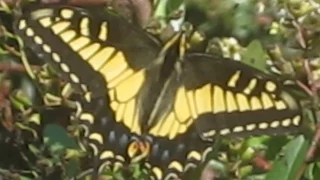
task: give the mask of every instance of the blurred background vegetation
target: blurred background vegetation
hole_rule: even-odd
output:
[[[211,160],[205,168],[198,171],[191,179],[207,179],[293,180],[298,179],[313,180],[320,179],[320,165],[317,161],[317,144],[319,137],[316,125],[318,114],[319,101],[318,90],[320,86],[320,37],[320,0],[153,0],[110,0],[106,1],[74,0],[69,2],[74,5],[104,5],[115,9],[129,21],[145,29],[156,36],[164,42],[177,30],[188,22],[202,35],[193,41],[194,51],[205,53],[211,53],[241,61],[270,74],[275,74],[281,79],[289,79],[295,81],[299,86],[299,91],[303,91],[299,97],[304,107],[306,125],[305,130],[298,134],[274,137],[264,136],[241,139],[223,139],[214,144],[215,151],[209,156]],[[33,55],[28,49],[21,49],[12,30],[13,14],[12,10],[16,2],[8,0],[0,0],[0,7],[0,148],[0,179],[70,179],[75,176],[85,178],[88,161],[86,153],[81,151],[75,138],[78,134],[76,125],[69,122],[69,116],[72,112],[72,108],[61,106],[61,102],[52,98],[43,99],[44,93],[48,92],[58,96],[63,84],[56,73]],[[31,79],[21,61],[24,53],[36,75],[36,79]],[[40,3],[56,2],[59,0],[48,0]],[[22,4],[30,3],[25,0]]]

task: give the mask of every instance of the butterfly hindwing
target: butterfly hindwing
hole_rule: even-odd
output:
[[[184,179],[188,179],[185,173],[192,169],[196,168],[200,163],[204,161],[207,156],[212,150],[212,143],[203,141],[198,134],[194,123],[193,125],[189,126],[185,132],[177,135],[172,140],[166,137],[152,136],[150,138],[150,143],[152,144],[151,151],[144,165],[149,171],[150,177],[151,179],[158,180]]]
[[[94,166],[98,172],[102,173],[105,168],[110,169],[116,170],[119,168],[123,167],[123,165],[128,163],[127,155],[127,146],[132,140],[130,129],[120,123],[114,122],[114,115],[109,106],[108,97],[103,98],[95,98],[90,102],[81,102],[82,110],[79,115],[80,123],[83,127],[84,131],[84,136],[87,140],[87,144],[90,146],[92,153],[92,158],[94,161]],[[88,166],[91,168],[93,166]]]

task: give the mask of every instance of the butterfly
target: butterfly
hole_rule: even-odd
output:
[[[266,134],[279,134],[297,131],[302,123],[302,115],[300,106],[286,86],[271,75],[266,74],[254,68],[236,61],[205,53],[187,52],[185,36],[181,33],[174,36],[167,43],[163,44],[140,28],[128,22],[110,10],[101,13],[83,8],[63,5],[38,5],[24,9],[23,15],[16,20],[14,26],[15,32],[32,51],[41,59],[48,63],[79,93],[83,94],[83,98],[80,102],[81,110],[79,114],[79,118],[85,130],[86,137],[95,157],[99,163],[98,168],[100,173],[106,167],[113,166],[120,167],[127,163],[142,162],[148,170],[151,179],[158,180],[180,178],[186,172],[206,159],[207,154],[212,150],[212,143],[216,136],[244,136]]]

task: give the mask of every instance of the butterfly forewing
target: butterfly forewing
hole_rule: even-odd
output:
[[[86,62],[82,61],[75,61],[75,59],[81,59],[80,54],[74,53],[72,47],[70,46],[61,39],[56,37],[57,33],[65,34],[64,37],[70,41],[77,39],[77,34],[73,31],[68,29],[76,26],[76,19],[70,19],[76,15],[72,12],[67,13],[61,9],[41,8],[34,10],[26,11],[20,19],[16,21],[15,30],[19,36],[23,39],[25,45],[32,50],[41,58],[47,61],[53,68],[59,72],[66,81],[73,83],[73,87],[77,90],[83,92],[85,87],[90,85],[84,83],[91,81],[93,86],[89,89],[100,91],[105,88],[99,87],[94,87],[102,84],[95,74],[96,74],[92,69],[88,67]],[[77,45],[80,47],[87,43],[84,38],[77,41]],[[79,67],[77,68],[71,68],[73,67]],[[103,94],[102,90],[101,94]]]
[[[81,103],[82,110],[78,116],[84,126],[89,143],[94,153],[101,161],[106,163],[119,162],[123,163],[127,145],[131,140],[131,133],[136,134],[141,134],[141,129],[138,119],[138,114],[144,111],[138,107],[139,102],[144,98],[151,99],[148,95],[150,91],[148,87],[152,85],[154,74],[157,74],[158,66],[152,66],[153,59],[155,59],[160,48],[159,44],[154,40],[142,32],[142,30],[134,27],[121,18],[110,13],[106,13],[106,17],[100,17],[94,16],[86,10],[73,7],[63,6],[42,6],[38,7],[34,7],[25,12],[23,16],[15,22],[15,30],[22,39],[25,45],[38,55],[38,57],[49,63],[56,71],[60,73],[64,80],[71,83],[72,87],[83,93],[88,91],[92,94],[90,98]]]
[[[199,54],[188,54],[181,65],[182,69],[182,73],[175,71],[169,80],[166,88],[171,89],[162,98],[167,99],[166,104],[155,110],[157,115],[152,118],[158,118],[152,122],[158,122],[152,125],[150,129],[151,134],[167,137],[171,139],[180,134],[184,133],[191,125],[195,123],[201,135],[205,138],[211,138],[218,134],[238,136],[266,134],[282,134],[298,130],[302,121],[302,115],[300,106],[284,85],[276,81],[274,77],[265,74],[255,69],[238,62],[209,55]],[[179,126],[181,128],[174,128]]]
[[[146,38],[146,36],[131,26],[119,17],[110,13],[103,17],[94,16],[86,10],[73,7],[61,6],[57,8],[53,8],[49,6],[43,6],[45,7],[32,9],[26,12],[15,25],[17,33],[31,49],[48,62],[57,70],[62,74],[63,78],[72,83],[75,88],[82,91],[89,89],[95,96],[104,95],[103,81],[107,81],[112,86],[112,80],[116,83],[149,65],[152,59],[155,59],[159,50],[158,44],[151,38]],[[103,77],[96,76],[98,70]]]
[[[196,123],[199,130],[205,138],[213,137],[215,134],[239,136],[269,134],[282,134],[297,131],[300,127],[302,120],[302,115],[300,105],[294,98],[287,87],[275,80],[275,78],[250,67],[235,61],[215,57],[208,55],[193,54],[186,57],[185,68],[191,69],[184,72],[191,72],[185,75],[189,79],[184,83],[188,92],[193,91],[190,97],[196,101],[200,101],[196,107],[197,114],[201,115]],[[200,78],[205,74],[210,74],[210,71],[212,75],[205,78]],[[201,82],[195,78],[205,79]],[[215,71],[209,69],[214,66]],[[194,81],[188,81],[194,77]]]
[[[140,133],[140,128],[138,122],[138,117],[146,111],[141,108],[142,101],[150,103],[151,95],[157,93],[150,90],[159,69],[159,65],[152,65],[157,56],[160,49],[158,42],[154,40],[147,35],[140,29],[136,28],[121,18],[111,13],[106,13],[105,17],[100,17],[94,16],[86,10],[73,7],[61,6],[53,8],[49,6],[45,6],[27,11],[24,15],[16,24],[16,31],[37,55],[51,64],[60,73],[64,79],[71,83],[73,87],[83,92],[89,91],[95,97],[104,97],[107,91],[111,101],[110,104],[116,115],[116,120],[124,122],[134,133]],[[140,99],[148,99],[148,101],[142,100]],[[145,107],[153,107],[149,105]]]

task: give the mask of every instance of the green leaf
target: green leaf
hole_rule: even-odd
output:
[[[154,17],[159,18],[163,20],[163,18],[165,18],[172,13],[180,8],[184,2],[183,0],[177,0],[173,1],[167,0],[158,0],[156,3],[155,9],[153,15]]]
[[[266,58],[265,60],[266,54],[260,42],[256,40],[253,40],[248,46],[246,51],[242,54],[242,62],[246,63],[247,64],[260,70],[264,71],[267,69]]]
[[[19,180],[33,180],[33,178],[31,178],[23,176],[19,176]]]
[[[32,104],[30,97],[26,95],[26,93],[21,90],[17,90],[13,92],[9,97],[12,103],[17,109],[24,110],[26,106],[31,106]]]
[[[302,135],[300,136],[299,136],[295,139],[289,142],[284,148],[284,156],[277,161],[273,164],[272,169],[268,174],[267,172],[266,180],[275,180],[273,179],[290,180],[294,179],[297,175],[299,168],[303,165],[306,153],[307,153],[308,147],[308,143]]]
[[[317,170],[316,164],[314,163],[310,164],[306,169],[304,175],[307,179],[314,179],[314,175],[313,172],[316,168]]]
[[[316,165],[313,171],[313,176],[314,174],[313,179],[320,179],[320,163],[318,162],[314,164],[316,164]]]
[[[43,134],[44,134],[44,141],[45,143],[53,153],[58,155],[64,152],[64,150],[68,148],[73,149],[79,148],[76,142],[70,137],[68,135],[64,128],[63,128],[60,126],[53,124],[49,124],[45,126]]]
[[[158,0],[156,3],[155,9],[154,12],[154,17],[165,17],[166,15],[166,8],[169,1],[167,0]]]
[[[271,137],[265,135],[263,136],[252,137],[248,139],[247,139],[245,143],[246,143],[246,147],[264,147],[264,143],[266,143],[270,138]]]
[[[0,11],[3,11],[9,14],[11,13],[11,11],[7,3],[4,2],[6,1],[0,1]]]
[[[71,160],[65,164],[66,168],[66,172],[65,172],[67,177],[71,178],[76,176],[79,173],[80,169],[80,165],[78,161],[73,159],[74,160]]]
[[[309,165],[305,171],[304,176],[306,178],[312,180],[320,179],[320,163],[318,162],[314,163],[313,163]]]
[[[166,5],[166,14],[168,15],[179,9],[179,7],[185,2],[182,0],[176,0],[172,1],[168,1],[168,3]]]

